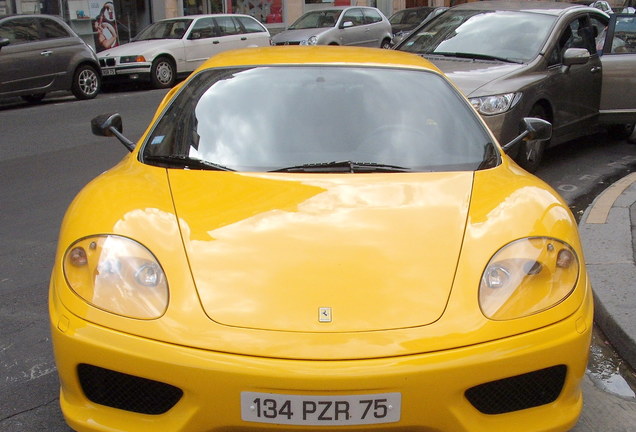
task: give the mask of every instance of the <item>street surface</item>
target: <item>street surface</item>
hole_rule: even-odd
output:
[[[166,90],[108,92],[91,101],[77,101],[70,97],[51,99],[36,107],[23,104],[0,105],[0,244],[4,245],[0,253],[0,418],[0,430],[4,432],[69,432],[58,408],[58,381],[50,343],[47,306],[48,279],[53,261],[58,231],[65,209],[84,184],[116,163],[128,151],[115,139],[92,136],[89,121],[96,115],[109,112],[121,112],[124,122],[124,134],[134,141],[141,136]],[[559,191],[579,217],[594,197],[612,182],[636,168],[636,145],[618,141],[609,141],[603,133],[547,151],[544,164],[536,174]],[[629,387],[606,385],[594,373],[589,373],[584,383],[585,405],[581,419],[572,432],[636,432],[636,399]],[[621,359],[615,359],[600,368],[618,368]],[[595,370],[603,360],[595,359],[590,369]]]

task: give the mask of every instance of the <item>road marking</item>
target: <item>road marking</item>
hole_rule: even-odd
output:
[[[591,224],[605,224],[607,220],[610,211],[615,202],[618,198],[631,184],[636,182],[636,172],[634,172],[616,182],[604,191],[595,202],[588,215],[586,223]]]

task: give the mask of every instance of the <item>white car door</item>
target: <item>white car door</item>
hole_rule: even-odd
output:
[[[185,71],[190,72],[194,70],[210,57],[221,51],[222,39],[215,22],[214,18],[210,17],[204,17],[196,20],[191,27],[184,43],[185,51]]]
[[[606,30],[605,41],[601,58],[603,69],[603,78],[600,108],[600,118],[603,123],[616,125],[636,123],[636,14],[617,14],[611,16],[610,22]]]

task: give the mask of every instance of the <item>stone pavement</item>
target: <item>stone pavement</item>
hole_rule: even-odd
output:
[[[632,368],[636,368],[636,171],[619,180],[598,196],[585,212],[579,225],[579,229],[584,249],[585,258],[595,297],[595,320],[619,354]]]

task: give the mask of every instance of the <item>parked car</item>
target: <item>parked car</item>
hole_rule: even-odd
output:
[[[98,116],[91,124],[97,135],[117,135],[130,151],[121,162],[85,187],[69,207],[62,225],[50,287],[50,319],[63,414],[74,430],[188,431],[355,430],[481,432],[567,431],[575,424],[582,406],[581,381],[585,372],[593,323],[593,299],[575,219],[565,202],[550,187],[512,162],[465,97],[429,62],[412,54],[372,48],[316,46],[255,48],[217,54],[165,97],[145,134],[136,145],[122,135],[122,119],[117,113]],[[548,139],[551,124],[541,119],[526,119],[525,139]]]
[[[636,54],[612,49],[618,35],[615,31],[617,20],[595,8],[564,3],[518,1],[514,2],[474,2],[455,7],[417,29],[395,49],[422,55],[430,60],[450,77],[471,101],[501,142],[507,142],[519,132],[520,121],[527,116],[545,118],[553,124],[553,136],[550,146],[594,132],[603,123],[617,137],[626,137],[632,133],[636,119],[636,86],[634,82]],[[535,170],[540,162],[545,144],[527,142],[516,156],[517,161],[528,170]]]
[[[356,7],[334,7],[306,12],[284,31],[273,36],[272,41],[274,45],[347,45],[390,48],[392,36],[391,25],[381,11],[372,7],[354,6]]]
[[[0,98],[19,96],[30,102],[40,102],[47,93],[54,91],[71,91],[77,99],[92,99],[99,93],[101,81],[97,57],[92,49],[60,18],[52,15],[22,15],[0,16]]]
[[[237,14],[215,14],[213,15],[199,15],[161,20],[145,28],[129,43],[103,51],[98,54],[105,84],[120,81],[137,81],[150,82],[154,88],[166,88],[174,86],[178,77],[185,77],[210,57],[222,51],[248,47],[267,46],[271,43],[269,31],[252,16]]]
[[[428,19],[430,19],[448,9],[447,7],[426,7],[416,7],[399,10],[389,17],[389,21],[392,27],[392,42],[395,46],[407,35],[414,29]]]

